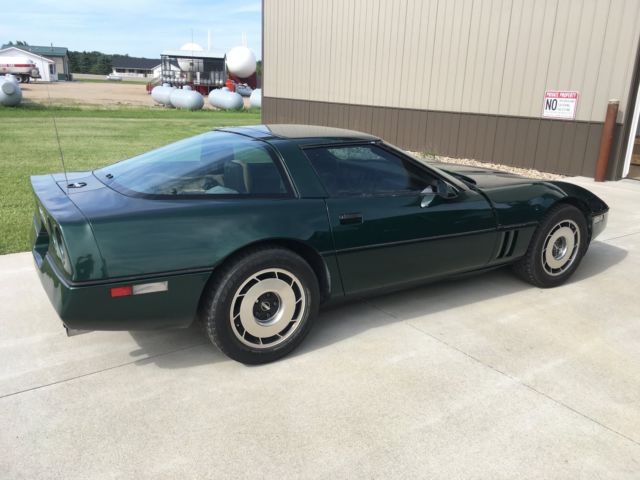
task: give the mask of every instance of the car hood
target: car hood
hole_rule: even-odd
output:
[[[538,180],[502,171],[486,168],[477,167],[437,162],[430,162],[431,165],[452,175],[474,184],[481,189],[485,189],[498,188],[508,186],[529,184],[538,182]]]

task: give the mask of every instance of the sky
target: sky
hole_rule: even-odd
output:
[[[226,52],[231,48],[242,44],[243,33],[246,33],[248,47],[253,50],[257,58],[261,59],[261,0],[128,0],[27,0],[3,2],[0,18],[0,44],[25,40],[30,45],[55,45],[78,51],[99,51],[109,54],[126,54],[143,57],[158,58],[163,50],[180,48],[184,44],[193,41],[207,50],[207,31],[211,31],[211,51]]]

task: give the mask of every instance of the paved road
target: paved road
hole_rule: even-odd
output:
[[[532,288],[503,271],[372,299],[325,312],[302,348],[288,359],[263,367],[247,367],[228,360],[204,341],[197,330],[137,333],[92,333],[67,339],[35,276],[28,253],[0,257],[0,476],[4,479],[236,478],[639,478],[640,467],[640,184],[627,181],[597,185],[586,179],[574,179],[598,192],[613,207],[608,230],[593,245],[571,283],[551,291]]]

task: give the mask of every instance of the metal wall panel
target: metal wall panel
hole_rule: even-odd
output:
[[[608,98],[620,98],[620,121],[625,111],[640,29],[640,2],[634,0],[436,0],[264,0],[264,94],[272,97],[449,112],[477,113],[540,118],[544,91],[548,89],[578,90],[581,94],[576,120],[602,122]]]

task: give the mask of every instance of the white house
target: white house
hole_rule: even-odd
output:
[[[41,77],[38,81],[57,81],[58,77],[58,73],[56,67],[56,63],[52,60],[28,51],[20,49],[19,47],[14,46],[10,46],[6,48],[0,49],[0,56],[10,56],[25,57],[33,61],[38,69]]]
[[[144,78],[158,78],[161,73],[161,59],[154,59],[134,57],[124,56],[115,56],[112,60],[112,73],[125,77]],[[171,64],[171,69],[175,71],[179,71],[178,65],[174,63]]]

